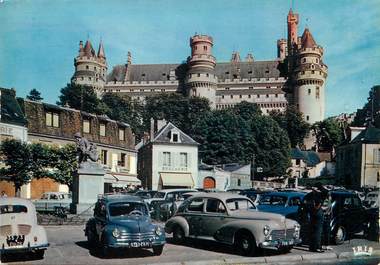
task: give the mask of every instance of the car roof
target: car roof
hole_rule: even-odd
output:
[[[304,197],[306,194],[302,192],[290,191],[278,191],[276,192],[271,192],[264,194],[267,195],[272,196],[276,195],[290,197]]]
[[[204,193],[196,194],[190,198],[213,198],[218,199],[224,201],[230,199],[239,198],[244,199],[248,199],[247,197],[242,195],[226,192],[216,192],[212,193]]]
[[[16,197],[6,197],[4,198],[0,198],[0,205],[24,205],[28,207],[28,208],[33,207],[34,207],[34,205],[30,200]]]
[[[179,191],[185,191],[190,192],[192,191],[197,192],[197,190],[193,189],[163,189],[156,192],[163,192],[165,193]]]
[[[106,203],[125,202],[143,202],[143,199],[137,196],[132,195],[120,194],[106,194],[101,196],[100,195],[100,200],[104,200]]]

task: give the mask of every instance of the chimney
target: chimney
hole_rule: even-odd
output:
[[[167,121],[164,119],[160,119],[162,120],[157,120],[156,123],[156,132],[160,130],[162,128],[167,124]]]
[[[152,117],[150,120],[150,139],[152,140],[154,139],[154,135],[156,131],[155,130],[155,121]]]

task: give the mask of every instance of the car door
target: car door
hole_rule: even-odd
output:
[[[205,202],[204,198],[193,198],[189,203],[185,211],[184,216],[186,219],[189,225],[189,235],[191,236],[195,236],[195,237],[204,235],[204,231],[203,227],[204,223],[203,219],[204,215],[204,206]]]
[[[227,217],[228,217],[226,208],[222,201],[219,200],[214,198],[208,198],[206,202],[205,213],[204,217],[203,218],[204,225],[203,227],[205,231],[205,236],[212,237],[213,237],[219,240],[223,241],[223,235],[221,235],[217,234],[217,232],[223,225],[227,223]]]
[[[286,215],[284,215],[288,218],[292,218],[290,219],[296,220],[297,218],[298,209],[301,204],[301,198],[297,196],[293,197],[290,197],[286,208],[287,208],[285,212],[286,212]]]
[[[364,224],[366,220],[366,213],[363,207],[359,198],[355,196],[351,198],[350,210],[349,227],[351,233],[356,233],[362,231],[364,227]]]

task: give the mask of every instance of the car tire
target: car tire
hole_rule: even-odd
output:
[[[91,249],[95,248],[97,244],[96,243],[96,238],[92,231],[90,230],[88,230],[87,235],[88,247]]]
[[[173,242],[177,244],[181,244],[184,243],[185,239],[185,234],[182,228],[178,225],[177,224],[174,228],[173,233]]]
[[[346,239],[347,235],[347,232],[344,226],[340,225],[338,225],[336,229],[334,231],[333,236],[333,240],[336,245],[340,245],[343,244]]]
[[[244,233],[246,234],[241,233],[236,236],[235,245],[235,246],[240,253],[245,256],[251,256],[255,254],[256,252],[256,245],[254,237],[250,234]]]
[[[153,251],[154,255],[159,256],[161,255],[163,251],[164,245],[161,245],[157,246],[153,246]]]

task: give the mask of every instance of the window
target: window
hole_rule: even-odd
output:
[[[261,95],[257,94],[257,98],[260,98],[260,96]]]
[[[251,95],[249,93],[248,98],[251,98]]]
[[[190,211],[199,212],[203,212],[204,200],[202,198],[198,198],[193,200],[192,200],[189,205],[187,210]]]
[[[306,63],[306,58],[303,58],[303,63]]]
[[[380,164],[380,149],[374,149],[374,157],[373,155],[374,159],[374,164]]]
[[[241,186],[241,179],[238,179],[237,184],[237,186]]]
[[[275,97],[278,98],[278,94],[275,94]]]
[[[179,142],[179,137],[178,133],[174,132],[172,134],[172,142]]]
[[[121,141],[125,141],[125,129],[123,128],[119,128],[119,140]]]
[[[318,87],[316,87],[316,98],[319,99],[320,97],[320,88]]]
[[[300,165],[300,159],[296,159],[296,165]]]
[[[169,152],[163,152],[163,166],[170,166],[171,164],[171,153]]]
[[[299,197],[295,197],[291,198],[289,202],[289,206],[297,206],[301,205],[301,201]]]
[[[309,115],[307,115],[306,118],[307,121],[309,121]]]
[[[311,93],[311,89],[308,89],[308,95],[312,94]]]
[[[239,95],[239,98],[242,98],[242,95]]]
[[[58,128],[59,126],[59,114],[57,113],[50,112],[46,112],[45,116],[46,118],[46,126],[51,127],[53,127]]]
[[[231,100],[233,97],[233,95],[230,95]]]
[[[90,77],[88,77],[89,81],[91,81],[93,79]]]
[[[101,150],[100,159],[103,165],[107,165],[107,150]]]
[[[181,152],[180,155],[180,166],[183,167],[188,167],[188,154],[186,153]]]
[[[269,98],[269,94],[266,94],[266,98]]]
[[[254,87],[249,87],[250,90],[254,89],[252,88]]]
[[[224,99],[224,95],[222,95],[222,99]]]
[[[101,122],[99,132],[100,136],[106,136],[106,126],[103,122],[102,124]]]
[[[206,208],[206,212],[217,213],[226,213],[226,209],[222,202],[221,201],[217,199],[213,199],[209,198],[207,201]]]
[[[86,133],[90,133],[90,121],[88,120],[83,120],[82,124],[83,128],[83,132]]]
[[[197,77],[200,77],[200,73],[199,74],[198,72]]]
[[[206,52],[207,50],[207,46],[203,46],[203,48]]]
[[[89,67],[90,66],[86,65],[86,69],[89,69]]]
[[[125,167],[126,161],[126,155],[125,153],[121,153],[120,156],[120,160],[118,161],[118,165],[122,167]]]
[[[316,63],[319,63],[319,59],[317,57],[316,59]]]

